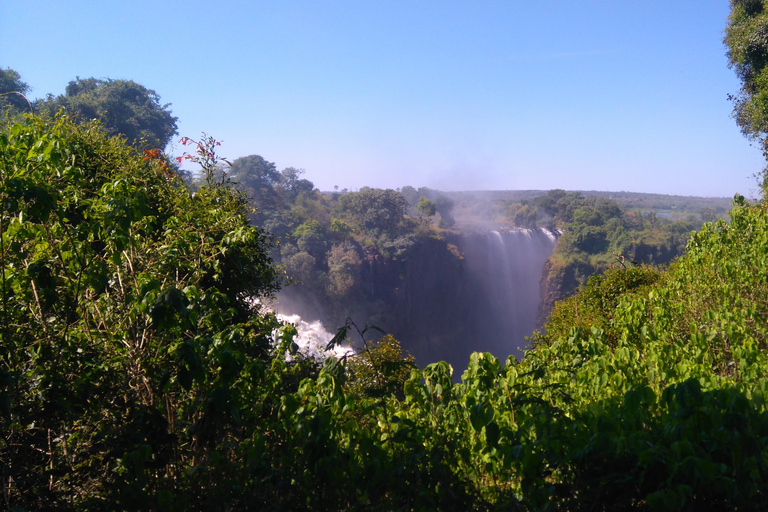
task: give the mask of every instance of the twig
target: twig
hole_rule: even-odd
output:
[[[22,97],[26,102],[29,108],[32,115],[34,115],[34,111],[32,105],[26,96],[20,92],[16,91],[11,91],[4,93],[0,94],[0,97],[12,94],[16,94]]]

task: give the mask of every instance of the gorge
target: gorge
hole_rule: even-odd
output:
[[[279,242],[273,253],[290,282],[279,294],[277,309],[287,315],[297,314],[307,321],[319,320],[330,333],[351,321],[366,333],[366,342],[385,334],[392,334],[422,367],[444,359],[457,369],[453,379],[458,379],[472,351],[489,352],[503,361],[509,354],[519,358],[527,344],[525,338],[543,326],[556,301],[571,295],[592,276],[617,266],[666,265],[682,252],[691,231],[700,227],[704,219],[725,211],[718,200],[617,193],[615,199],[596,193],[585,194],[560,190],[449,194],[425,188],[404,187],[398,190],[364,188],[356,192],[291,192],[299,186],[286,178],[276,183],[270,201],[253,201],[262,210],[251,221],[272,233]],[[362,340],[351,339],[360,348]]]
[[[441,360],[447,361],[458,372],[465,368],[470,354],[475,351],[490,352],[502,360],[511,354],[519,358],[527,343],[525,337],[530,336],[535,328],[540,299],[540,281],[544,264],[554,249],[558,235],[545,229],[501,229],[482,232],[454,233],[442,240],[431,238],[420,240],[414,244],[407,258],[396,262],[370,254],[363,259],[359,275],[364,300],[344,307],[321,300],[307,301],[306,287],[300,284],[287,287],[279,295],[278,306],[281,312],[298,314],[305,320],[321,320],[330,332],[343,325],[348,317],[360,326],[373,325],[398,339],[404,348],[414,356],[418,366]]]

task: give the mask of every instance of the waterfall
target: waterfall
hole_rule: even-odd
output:
[[[531,335],[536,325],[536,318],[540,300],[540,281],[543,265],[554,249],[556,234],[543,229],[512,229],[508,230],[496,230],[481,234],[463,235],[460,248],[463,252],[467,276],[465,292],[461,309],[471,330],[465,332],[465,354],[476,350],[491,352],[503,361],[510,354],[519,357],[527,344],[525,337]]]

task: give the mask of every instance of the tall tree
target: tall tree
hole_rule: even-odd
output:
[[[282,177],[273,162],[269,162],[259,155],[249,155],[235,159],[229,170],[230,175],[237,185],[248,193],[254,204],[262,213],[266,210],[277,207],[279,203],[279,197],[275,189],[281,182]]]
[[[340,197],[339,202],[342,211],[349,213],[365,231],[378,234],[387,232],[391,234],[402,222],[408,206],[407,200],[397,191],[390,189],[378,189],[363,187],[359,192],[346,194]]]
[[[280,181],[284,199],[289,202],[294,202],[297,196],[301,193],[310,193],[315,189],[314,184],[310,181],[300,177],[306,172],[302,169],[298,169],[291,167],[287,167],[280,172],[281,177]]]
[[[436,211],[440,214],[439,226],[442,228],[449,228],[455,225],[455,220],[452,214],[452,211],[455,205],[453,200],[446,196],[441,194],[437,198],[435,202]]]
[[[730,0],[731,12],[728,19],[724,39],[730,66],[734,69],[742,84],[740,92],[730,97],[734,103],[734,116],[744,135],[751,139],[759,142],[764,153],[768,158],[768,15],[767,2],[763,0]],[[762,185],[765,190],[767,186],[765,171]]]
[[[13,114],[24,111],[28,112],[29,106],[28,102],[22,95],[27,94],[31,89],[29,85],[21,80],[20,74],[14,70],[9,68],[5,69],[0,68],[0,112],[4,113],[9,110]]]
[[[421,217],[430,217],[436,214],[436,208],[435,203],[431,200],[427,198],[422,196],[419,200],[416,206],[416,209],[419,213]]]
[[[131,80],[119,80],[90,78],[82,79],[78,77],[67,85],[64,95],[56,97],[49,95],[47,99],[41,100],[38,104],[42,110],[52,114],[62,107],[84,121],[99,119],[109,135],[123,135],[130,144],[146,149],[155,148],[164,149],[177,132],[177,118],[172,115],[169,103],[161,104],[159,95],[154,91]]]

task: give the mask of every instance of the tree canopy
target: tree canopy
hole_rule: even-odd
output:
[[[82,79],[78,77],[66,86],[65,94],[54,97],[50,94],[47,99],[37,102],[36,107],[53,115],[62,107],[82,122],[88,122],[94,119],[99,119],[108,135],[123,135],[129,143],[143,149],[158,149],[163,150],[177,133],[177,118],[173,116],[168,104],[162,104],[159,95],[154,91],[131,80],[122,80],[87,78]]]
[[[397,191],[390,189],[376,189],[365,187],[358,192],[341,195],[339,199],[339,204],[342,210],[351,214],[359,223],[361,227],[374,233],[392,232],[402,223],[408,204],[405,198]]]
[[[730,0],[731,10],[727,23],[724,40],[730,65],[735,71],[742,84],[740,92],[731,97],[734,103],[734,117],[746,136],[759,142],[764,152],[768,157],[768,11],[764,0]],[[768,186],[764,180],[763,187]]]
[[[430,217],[436,215],[436,207],[435,203],[431,200],[425,197],[421,197],[416,205],[416,209],[422,217]]]
[[[29,113],[29,105],[28,100],[21,96],[26,94],[32,89],[26,82],[22,81],[19,73],[9,68],[4,69],[0,68],[0,112],[9,111],[12,115],[21,112]]]

